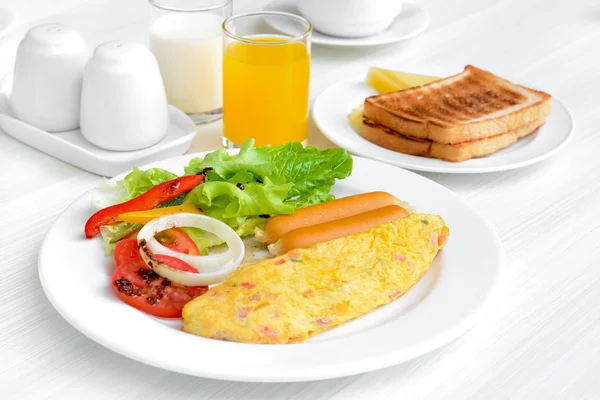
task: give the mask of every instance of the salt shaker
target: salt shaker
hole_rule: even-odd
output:
[[[156,59],[152,53],[142,44],[119,41],[113,41],[99,45],[95,50],[85,69],[81,101],[81,132],[86,139],[93,144],[104,149],[116,151],[129,151],[142,149],[158,143],[165,135],[169,125],[168,106],[164,86]]]
[[[75,129],[79,126],[80,104],[84,67],[90,55],[87,44],[81,35],[67,26],[56,24],[43,24],[29,30],[19,45],[15,64],[11,102],[12,110],[18,119],[44,130],[51,132],[65,131]]]

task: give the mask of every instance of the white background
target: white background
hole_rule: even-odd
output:
[[[516,171],[478,175],[423,174],[459,193],[494,225],[505,246],[508,262],[498,293],[476,326],[453,344],[406,364],[358,376],[311,383],[283,384],[251,384],[215,381],[179,375],[137,363],[105,349],[71,328],[53,309],[44,296],[37,275],[37,255],[41,241],[58,213],[77,197],[100,182],[101,178],[58,161],[26,146],[0,132],[0,366],[0,399],[136,398],[153,399],[195,398],[224,399],[349,399],[353,398],[418,399],[600,399],[600,3],[581,0],[433,0],[424,2],[433,17],[429,30],[409,43],[357,50],[313,47],[311,97],[338,80],[365,71],[369,65],[395,63],[400,68],[422,64],[472,64],[538,87],[561,99],[572,111],[577,125],[574,139],[564,151],[541,164]],[[147,6],[144,0],[0,0],[0,5],[12,5],[20,14],[20,29],[41,22],[64,22],[83,32],[93,44],[106,39],[127,38],[145,40]],[[196,151],[213,148],[219,144],[219,124],[201,131],[193,146]],[[267,1],[234,0],[236,12],[261,8]],[[322,146],[331,146],[312,126],[310,142]]]

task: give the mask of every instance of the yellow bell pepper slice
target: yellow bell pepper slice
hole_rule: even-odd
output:
[[[184,213],[203,214],[194,204],[183,204],[181,205],[154,209],[142,211],[128,212],[120,214],[116,217],[116,221],[127,222],[141,224],[145,224],[156,218],[166,215],[178,213]]]

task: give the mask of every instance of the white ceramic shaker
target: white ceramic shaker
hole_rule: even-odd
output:
[[[140,44],[120,41],[113,41],[99,45],[95,50],[85,69],[81,103],[81,131],[84,137],[93,144],[104,149],[116,151],[127,151],[138,150],[156,144],[165,136],[169,122],[166,94],[156,58],[146,47]]]
[[[16,117],[24,122],[50,132],[66,131],[76,129],[79,125],[82,79],[85,65],[90,55],[87,44],[81,35],[67,26],[55,24],[44,24],[30,29],[19,45],[15,64],[13,85],[11,97],[11,107]]]

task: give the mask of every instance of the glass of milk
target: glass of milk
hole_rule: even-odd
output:
[[[150,26],[150,48],[158,62],[165,88],[168,102],[186,113],[199,125],[222,118],[222,46],[221,27],[224,19],[231,15],[232,0],[148,0],[152,7]]]

